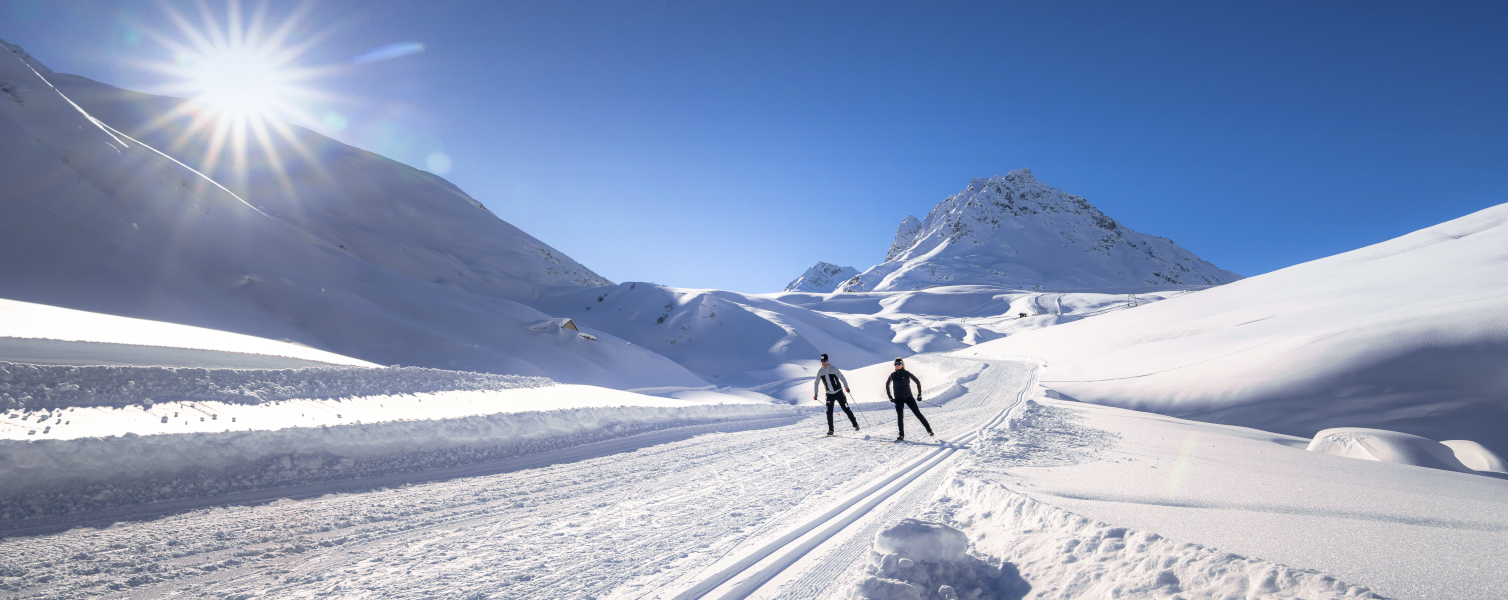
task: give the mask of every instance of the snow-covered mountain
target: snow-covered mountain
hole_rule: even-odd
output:
[[[785,288],[784,292],[810,292],[825,293],[833,291],[840,285],[860,273],[852,267],[844,267],[825,262],[818,262],[801,276],[789,283]]]
[[[161,131],[145,126],[153,117],[167,115],[182,101],[127,92],[78,78],[57,75],[13,45],[0,52],[0,286],[0,297],[108,314],[197,326],[298,343],[370,362],[546,376],[562,381],[624,387],[651,385],[705,385],[699,378],[662,356],[602,333],[589,340],[573,330],[540,326],[552,317],[517,302],[547,287],[603,285],[609,283],[555,249],[490,214],[479,203],[439,177],[295,128],[293,140],[275,140],[266,148],[253,139],[244,165],[226,164],[204,174],[184,164],[201,159],[200,145],[208,142],[171,120]]]
[[[964,352],[988,356],[1033,356],[1048,362],[1044,385],[1079,400],[1308,437],[1325,428],[1371,428],[1407,433],[1434,440],[1474,440],[1502,455],[1508,455],[1508,369],[1508,203],[1378,244],[1127,311],[995,340]]]
[[[1210,264],[1167,239],[1136,232],[1110,218],[1083,199],[1036,181],[1029,169],[1018,169],[1003,177],[975,178],[964,191],[940,201],[922,221],[908,215],[901,222],[885,261],[840,286],[843,291],[915,290],[948,285],[991,285],[1017,289],[1058,290],[1167,284],[1184,285],[1216,285],[1238,280],[1241,276]]]

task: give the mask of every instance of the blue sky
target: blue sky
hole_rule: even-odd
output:
[[[1214,264],[1249,276],[1375,243],[1508,200],[1508,3],[1268,2],[1257,3],[515,2],[311,2],[299,35],[326,34],[300,61],[342,67],[310,85],[339,97],[307,108],[329,119],[322,132],[424,169],[442,152],[449,160],[448,178],[506,219],[611,279],[755,292],[776,291],[819,259],[864,269],[881,260],[903,215],[919,216],[975,178],[1029,166],[1043,182],[1085,197],[1112,217],[1142,232],[1169,237]],[[147,92],[162,85],[161,77],[131,63],[169,60],[166,50],[140,34],[142,24],[169,32],[158,3],[0,0],[0,38],[21,45],[53,69]],[[423,52],[358,63],[352,59],[392,44],[423,44]],[[295,4],[272,2],[268,14],[284,16]]]

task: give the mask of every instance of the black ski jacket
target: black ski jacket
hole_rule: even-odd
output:
[[[914,399],[911,389],[910,382],[916,382],[917,394],[920,395],[922,388],[920,381],[906,369],[902,368],[891,373],[886,383],[887,396],[893,402],[898,399],[903,400]]]

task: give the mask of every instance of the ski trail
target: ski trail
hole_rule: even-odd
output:
[[[856,564],[879,522],[914,513],[937,487],[962,447],[892,441],[896,414],[889,402],[862,405],[873,428],[824,440],[825,418],[820,408],[799,411],[795,421],[737,422],[649,434],[635,440],[526,456],[508,464],[492,464],[405,480],[366,481],[367,490],[319,488],[241,503],[181,507],[166,514],[117,515],[109,526],[0,538],[0,573],[25,573],[24,577],[4,577],[8,595],[37,599],[63,599],[102,595],[126,597],[429,598],[669,598],[785,535],[794,524],[825,513],[885,479],[889,484],[848,504],[846,527],[812,527],[826,536],[757,591],[760,596],[813,597],[833,575]],[[952,377],[932,391],[944,406],[923,408],[936,431],[946,439],[965,440],[982,426],[994,424],[1032,370],[1028,363],[921,354],[911,361],[933,364]]]
[[[955,439],[899,467],[869,486],[855,492],[824,512],[796,524],[777,537],[725,564],[689,587],[670,597],[674,600],[713,598],[724,600],[775,596],[780,590],[764,589],[776,579],[791,579],[780,576],[798,561],[828,541],[840,538],[867,542],[858,533],[870,527],[849,527],[874,514],[875,509],[894,497],[931,492],[936,487],[916,483],[930,475],[938,475],[947,471],[943,467],[983,431],[1001,425],[1023,406],[1025,397],[1037,380],[1037,369],[1033,368],[1026,383],[1010,396],[1002,389],[1010,379],[1006,368],[993,368],[982,371],[966,398],[980,405],[1005,397],[1011,398],[982,424],[960,436],[951,431],[943,433]],[[828,555],[833,559],[807,561],[802,570],[830,571],[829,564],[842,569],[852,564],[853,544],[841,546],[847,551]],[[808,597],[824,588],[799,585],[791,593]],[[818,575],[815,582],[821,584],[822,578]]]

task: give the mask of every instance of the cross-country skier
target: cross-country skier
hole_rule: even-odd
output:
[[[897,422],[899,433],[897,441],[904,441],[904,409],[909,406],[914,415],[926,430],[929,436],[935,437],[928,422],[919,410],[917,399],[921,396],[922,386],[919,380],[914,375],[904,368],[903,358],[896,358],[894,362],[895,371],[890,374],[886,383],[887,396],[895,405],[897,412]],[[917,398],[913,398],[911,388],[912,381],[916,382]]]
[[[848,405],[844,391],[850,391],[845,377],[836,367],[829,364],[828,354],[822,354],[820,358],[822,367],[819,371],[814,386],[814,401],[821,389],[825,386],[827,390],[826,398],[827,418],[829,427],[828,436],[834,435],[833,410],[835,401],[840,406],[852,424],[856,432],[860,430],[857,420]]]

